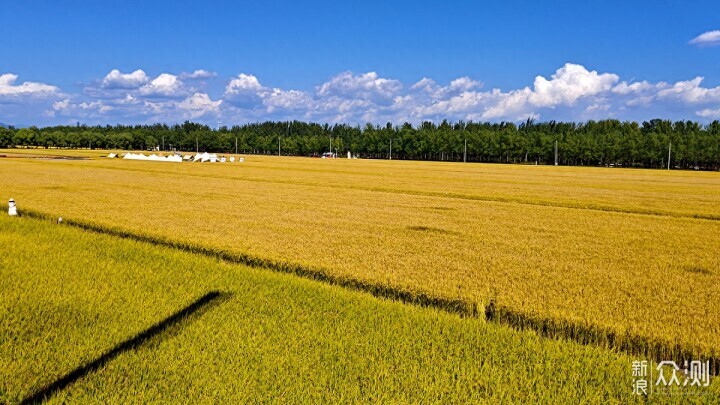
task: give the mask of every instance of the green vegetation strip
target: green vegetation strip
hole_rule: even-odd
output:
[[[593,325],[535,316],[491,303],[480,304],[459,299],[453,300],[423,293],[405,290],[391,286],[375,284],[352,278],[335,276],[323,269],[285,262],[270,260],[259,257],[216,249],[201,245],[175,241],[171,239],[131,232],[123,229],[103,226],[84,221],[64,219],[62,223],[85,230],[124,238],[179,250],[229,262],[291,274],[325,283],[368,293],[376,297],[395,300],[424,307],[430,307],[467,317],[476,317],[484,315],[486,320],[506,325],[521,330],[530,329],[544,337],[569,340],[582,344],[617,350],[657,361],[672,360],[681,363],[688,359],[710,361],[712,375],[720,375],[720,357],[716,352],[708,353],[701,348],[678,344],[631,333],[621,333]],[[50,220],[55,217],[48,214],[32,210],[24,210],[25,215],[39,219]]]
[[[289,275],[230,263],[161,246],[81,230],[37,220],[1,216],[0,221],[0,262],[4,271],[2,289],[4,315],[0,324],[0,356],[5,365],[0,371],[0,402],[15,402],[48,384],[31,383],[38,380],[54,381],[73,369],[64,364],[82,364],[78,357],[94,358],[105,351],[84,348],[83,341],[109,348],[157,322],[159,312],[171,316],[178,310],[171,303],[192,301],[205,291],[225,291],[227,300],[189,322],[173,326],[131,350],[122,351],[96,371],[83,376],[48,399],[52,403],[111,403],[184,401],[226,403],[270,402],[319,403],[379,402],[392,403],[508,403],[642,403],[645,399],[632,395],[631,357],[600,348],[540,338],[536,335],[431,308],[412,306]],[[715,381],[703,398],[715,398],[720,388]],[[62,310],[50,310],[62,303]]]

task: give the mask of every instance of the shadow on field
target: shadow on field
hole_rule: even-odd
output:
[[[122,353],[131,350],[138,348],[152,339],[168,332],[191,320],[192,315],[196,317],[218,304],[230,298],[231,293],[211,291],[196,300],[178,311],[147,329],[120,343],[94,360],[71,371],[23,400],[20,404],[38,404],[44,402],[56,393],[88,374],[97,370]]]

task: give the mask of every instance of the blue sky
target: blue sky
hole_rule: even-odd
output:
[[[233,124],[270,119],[363,123],[433,120],[516,121],[528,118],[583,121],[610,117],[625,120],[643,120],[656,117],[708,121],[720,118],[720,31],[720,6],[717,2],[643,1],[626,2],[528,1],[481,2],[459,1],[369,1],[359,2],[315,1],[298,2],[162,1],[45,2],[31,0],[5,3],[0,10],[0,34],[4,40],[0,62],[0,123],[47,125],[80,122],[92,124],[179,122],[188,119],[201,122]]]

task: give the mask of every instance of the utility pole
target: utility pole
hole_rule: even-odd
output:
[[[463,161],[464,163],[468,160],[466,160],[467,156],[467,139],[465,139],[464,144],[464,154]]]
[[[165,150],[164,143],[164,135],[162,138],[162,148],[163,152]]]
[[[235,139],[235,154],[238,154],[238,141],[236,136]]]
[[[199,154],[199,144],[197,136],[196,139],[196,154]]]
[[[454,139],[454,125],[455,124],[451,125],[451,139]],[[454,159],[454,156],[453,157]]]
[[[667,170],[670,170],[671,151],[671,149],[672,145],[670,141],[669,146],[668,157],[668,161]]]
[[[330,136],[330,153],[332,156],[332,136]]]
[[[393,159],[392,158],[392,137],[390,140],[389,156],[389,160]]]
[[[558,166],[558,143],[556,139],[555,143],[554,154],[555,155],[554,164],[556,166]]]
[[[278,156],[281,156],[281,148],[280,143],[281,135],[279,135],[278,140]],[[286,132],[286,134],[289,138],[290,130],[290,121],[288,121]]]

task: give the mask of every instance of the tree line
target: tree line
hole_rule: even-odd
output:
[[[361,158],[483,162],[506,163],[554,164],[556,144],[558,152],[558,165],[613,165],[629,167],[666,168],[669,154],[671,167],[689,169],[720,170],[720,121],[704,125],[691,121],[650,120],[642,123],[613,120],[589,121],[583,123],[563,122],[538,122],[530,119],[518,125],[511,122],[492,123],[458,122],[424,122],[416,126],[407,123],[395,126],[391,124],[356,126],[345,124],[323,124],[294,121],[253,123],[214,129],[206,125],[190,122],[174,125],[57,126],[40,128],[0,128],[0,147],[82,148],[99,149],[203,151],[207,152],[305,156],[317,156],[330,151],[344,156],[348,151]]]

